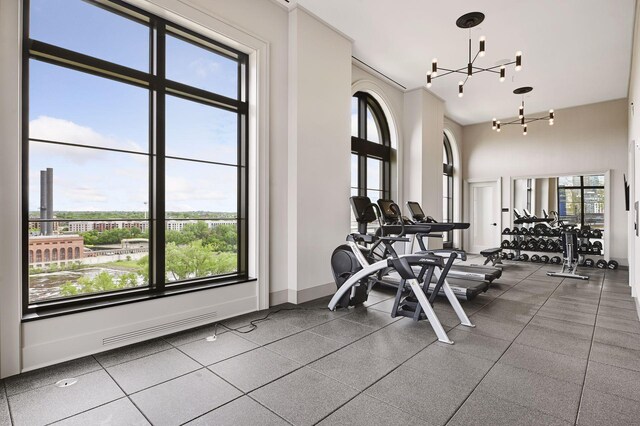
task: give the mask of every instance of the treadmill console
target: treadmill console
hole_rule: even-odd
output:
[[[393,200],[383,199],[379,199],[377,202],[381,210],[382,215],[385,223],[394,223],[399,222],[400,218],[400,213],[391,207],[395,204]]]
[[[425,217],[425,215],[419,203],[417,202],[409,201],[408,203],[407,201],[407,206],[411,214],[412,218],[416,221],[424,221]]]

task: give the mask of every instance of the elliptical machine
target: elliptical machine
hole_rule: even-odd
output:
[[[334,250],[331,261],[332,270],[338,289],[328,305],[330,310],[352,306],[364,303],[373,286],[380,281],[380,277],[392,271],[396,271],[400,278],[391,314],[392,317],[401,316],[411,317],[414,321],[428,319],[439,341],[452,344],[432,307],[438,293],[441,288],[464,326],[474,327],[465,313],[446,280],[446,272],[445,263],[442,257],[427,253],[419,254],[398,255],[393,246],[394,242],[410,242],[405,236],[404,225],[383,226],[380,220],[381,214],[377,205],[372,203],[368,197],[351,197],[350,202],[358,224],[358,233],[352,233],[347,238],[347,243]],[[377,220],[380,224],[379,235],[370,235],[366,233],[367,224]],[[428,299],[429,283],[436,270],[438,278],[435,288]],[[385,256],[376,261],[373,254],[381,246]],[[431,229],[429,225],[423,225],[423,231],[428,233]],[[419,266],[420,270],[417,276],[411,266]],[[360,244],[372,244],[370,249]],[[384,234],[398,235],[392,237]],[[399,207],[394,207],[399,213]]]

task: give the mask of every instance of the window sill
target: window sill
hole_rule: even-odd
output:
[[[152,300],[160,298],[201,291],[238,284],[257,281],[257,278],[246,278],[235,277],[225,280],[185,286],[178,286],[166,289],[161,292],[154,292],[135,290],[128,292],[119,294],[101,295],[100,300],[85,300],[74,302],[69,306],[70,301],[44,303],[35,305],[35,307],[30,308],[30,312],[24,314],[22,317],[22,323],[62,316],[112,307],[122,305]],[[64,306],[58,306],[64,304]]]

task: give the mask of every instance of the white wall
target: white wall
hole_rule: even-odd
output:
[[[288,188],[289,212],[288,216],[289,266],[289,301],[296,303],[334,293],[335,287],[330,268],[331,253],[349,232],[350,142],[351,60],[351,42],[298,6],[289,13],[289,101]]]
[[[464,127],[463,173],[464,179],[491,178],[503,177],[503,206],[511,209],[502,215],[502,228],[511,224],[512,206],[510,200],[511,195],[510,186],[512,177],[535,176],[552,176],[611,171],[611,191],[610,198],[611,226],[609,230],[610,256],[623,264],[627,264],[627,222],[624,207],[623,176],[627,171],[627,100],[623,99],[555,111],[556,117],[554,126],[548,126],[545,121],[529,125],[528,136],[523,136],[519,126],[505,126],[499,134],[491,129],[490,122]]]
[[[636,7],[632,65],[628,98],[628,105],[634,105],[628,108],[628,154],[630,192],[630,211],[628,215],[628,226],[627,231],[629,236],[630,282],[637,303],[637,297],[640,293],[640,276],[638,266],[640,262],[640,239],[636,234],[634,227],[634,202],[640,200],[640,54],[638,50],[640,46],[640,2],[636,2]],[[640,303],[637,309],[640,313]]]

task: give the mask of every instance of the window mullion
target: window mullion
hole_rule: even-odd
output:
[[[152,245],[150,251],[150,260],[151,274],[150,284],[153,290],[160,291],[164,289],[166,276],[165,269],[165,181],[165,93],[164,84],[166,75],[165,70],[166,49],[165,38],[165,24],[156,20],[155,31],[154,70],[157,84],[153,91],[154,102],[153,123],[152,163],[151,198],[152,202],[151,219],[151,235]]]

